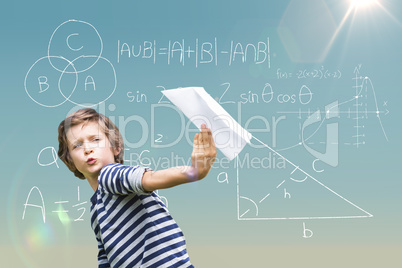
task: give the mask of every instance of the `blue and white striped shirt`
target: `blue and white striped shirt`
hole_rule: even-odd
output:
[[[98,258],[99,267],[193,267],[187,253],[184,235],[169,213],[159,196],[155,192],[149,193],[143,191],[142,184],[142,175],[148,169],[138,166],[132,167],[115,163],[104,166],[98,176],[99,187],[91,199],[91,224],[96,236],[99,251]]]

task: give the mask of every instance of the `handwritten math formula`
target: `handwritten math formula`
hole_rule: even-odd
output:
[[[281,68],[277,68],[276,74],[276,78],[279,79],[292,79],[290,78],[299,79],[339,79],[342,77],[342,73],[339,69],[337,70],[330,70],[325,67],[326,66],[321,66],[320,68],[312,69],[300,69],[294,72],[290,72],[282,70]]]
[[[266,64],[270,69],[271,65],[270,49],[269,36],[265,41],[249,42],[247,43],[243,42],[231,41],[224,44],[220,43],[216,36],[210,41],[201,41],[198,37],[190,41],[184,39],[174,41],[170,40],[162,42],[156,40],[148,41],[143,41],[132,44],[118,40],[117,43],[117,63],[127,60],[136,61],[152,61],[153,65],[163,61],[168,65],[175,63],[181,64],[183,66],[188,65],[189,63],[193,64],[196,68],[201,65],[211,64],[216,66],[224,64],[228,66],[237,63]]]
[[[80,189],[78,185],[77,192],[77,200],[75,204],[69,205],[70,201],[66,200],[61,200],[53,202],[54,206],[52,207],[55,209],[50,212],[56,213],[61,222],[63,223],[71,221],[84,221],[83,217],[86,211],[85,205],[89,202],[86,201],[82,202],[80,200]],[[46,208],[45,199],[41,191],[38,186],[33,186],[30,190],[28,194],[25,202],[23,205],[24,207],[22,216],[22,220],[25,220],[26,211],[30,208],[31,209],[40,209],[38,213],[41,213],[43,219],[43,223],[46,223]],[[71,208],[77,211],[73,213],[69,213],[71,212],[66,208]],[[69,214],[74,214],[73,218],[70,218]]]

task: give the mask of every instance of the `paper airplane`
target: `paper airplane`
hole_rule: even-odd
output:
[[[186,115],[192,123],[200,129],[203,122],[210,128],[217,148],[227,157],[231,160],[235,158],[242,150],[246,144],[250,142],[252,135],[238,124],[205,90],[201,87],[189,87],[185,88],[180,88],[161,91],[165,96]]]

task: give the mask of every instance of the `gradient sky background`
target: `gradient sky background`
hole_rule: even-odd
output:
[[[94,108],[110,117],[122,131],[126,146],[125,164],[136,164],[141,151],[143,163],[159,169],[189,161],[192,146],[181,133],[187,129],[192,140],[195,127],[185,118],[183,126],[179,113],[169,106],[157,106],[158,102],[165,102],[160,90],[200,85],[227,110],[237,121],[257,138],[314,178],[301,183],[290,181],[293,166],[267,148],[258,147],[254,139],[239,156],[244,165],[237,174],[235,161],[228,162],[220,151],[217,162],[206,179],[200,182],[160,191],[171,213],[185,234],[191,259],[196,267],[366,267],[396,267],[401,264],[402,236],[400,153],[402,148],[399,104],[402,94],[400,83],[402,55],[402,3],[395,0],[380,0],[368,7],[352,6],[350,0],[258,1],[208,1],[21,1],[4,3],[1,12],[1,131],[0,138],[2,195],[0,228],[1,232],[0,251],[5,267],[76,267],[96,267],[96,242],[89,223],[89,201],[93,191],[86,182],[74,177],[57,157],[57,125],[80,103],[100,103]],[[302,127],[308,115],[321,110],[321,122],[304,129],[305,144],[321,154],[325,151],[328,124],[338,125],[338,157],[330,156],[337,164],[332,166],[321,161],[316,162],[317,173],[311,165],[316,158],[300,144]],[[325,106],[338,101],[339,117],[325,119]],[[138,54],[139,48],[152,47],[136,57],[120,51],[124,42]],[[178,49],[183,41],[185,50],[198,51],[183,55],[181,62],[179,50],[164,54],[171,47]],[[44,77],[53,87],[40,94],[38,81]],[[85,79],[88,75],[94,79],[97,90],[84,90]],[[41,207],[25,206],[30,190],[29,205],[40,205],[44,202],[45,223]],[[256,60],[251,49],[259,44],[261,49]],[[297,170],[293,179],[301,180],[306,176]],[[69,39],[72,50],[66,47],[66,38],[72,34]],[[245,62],[241,52],[249,48]],[[67,63],[72,60],[77,73]]]

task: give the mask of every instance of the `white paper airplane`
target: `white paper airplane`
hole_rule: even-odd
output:
[[[189,87],[183,88],[165,90],[161,92],[176,106],[201,130],[201,124],[204,123],[210,128],[217,148],[220,149],[223,154],[231,160],[235,158],[242,150],[246,144],[250,142],[252,135],[238,124],[202,87]]]

